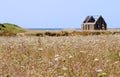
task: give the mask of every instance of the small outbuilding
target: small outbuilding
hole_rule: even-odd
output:
[[[81,26],[81,30],[107,30],[107,25],[103,17],[101,16],[87,16],[83,22]]]

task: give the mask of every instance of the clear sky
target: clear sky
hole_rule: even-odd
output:
[[[107,22],[108,28],[120,28],[120,0],[1,0],[0,3],[0,23],[11,23],[16,24],[24,28],[80,28],[80,26],[83,21],[87,15],[102,15],[106,22]]]

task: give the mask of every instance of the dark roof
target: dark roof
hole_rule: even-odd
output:
[[[94,23],[101,17],[103,17],[98,15],[94,15],[92,16],[87,16],[83,22],[84,23]]]

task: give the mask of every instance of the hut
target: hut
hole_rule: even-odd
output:
[[[103,17],[101,16],[87,16],[83,22],[81,26],[81,30],[107,30],[107,25]]]

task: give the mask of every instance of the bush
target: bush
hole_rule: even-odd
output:
[[[62,31],[60,32],[45,32],[44,35],[51,36],[68,36],[70,34],[66,31]]]
[[[36,36],[42,36],[42,38],[44,34],[42,33],[37,33]]]
[[[66,31],[62,31],[60,32],[61,36],[68,36],[70,34]]]
[[[4,32],[0,32],[0,36],[15,36],[16,34],[9,31],[2,31]]]
[[[45,35],[50,36],[56,36],[57,34],[56,33],[46,32],[45,31]]]

